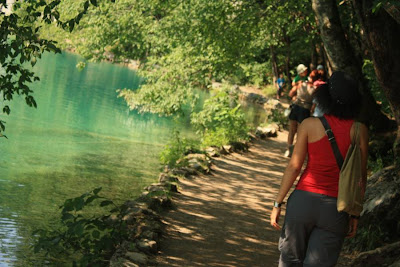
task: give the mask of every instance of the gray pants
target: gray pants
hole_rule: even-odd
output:
[[[289,198],[287,205],[286,215],[279,242],[279,249],[281,253],[279,264],[280,267],[293,266],[335,266],[345,237],[348,231],[349,221],[349,217],[347,213],[337,211],[336,204],[336,198],[320,194],[299,190],[295,190]]]

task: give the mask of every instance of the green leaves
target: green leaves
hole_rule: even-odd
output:
[[[68,23],[69,31],[72,32],[75,26],[75,20],[70,20]]]
[[[10,110],[9,106],[4,106],[3,109],[3,113],[6,113],[8,116],[10,114]]]
[[[93,190],[93,194],[96,195],[102,190],[102,187],[99,187]]]
[[[90,0],[90,3],[95,6],[97,6],[97,0]]]
[[[198,129],[198,132],[202,134],[203,140],[203,146],[219,146],[226,145],[233,142],[242,141],[247,139],[248,126],[247,127],[243,112],[238,101],[238,96],[229,87],[225,87],[213,96],[205,101],[202,111],[192,114],[191,119],[192,124]]]
[[[189,153],[194,153],[200,151],[200,145],[198,141],[193,140],[184,138],[180,136],[180,132],[175,130],[172,134],[171,138],[165,146],[163,150],[160,155],[160,159],[163,164],[167,165],[172,168],[185,165],[185,163],[182,159]]]
[[[252,44],[254,35],[259,35],[260,7],[252,1],[207,1],[197,0],[189,2],[152,0],[148,1],[130,0],[123,0],[112,4],[107,1],[99,2],[99,9],[88,9],[88,14],[82,18],[83,22],[74,28],[76,32],[66,37],[72,41],[78,52],[88,59],[110,59],[114,61],[128,59],[139,60],[141,68],[140,73],[146,79],[146,83],[137,91],[133,92],[127,89],[120,90],[120,96],[124,98],[132,109],[166,115],[182,114],[185,104],[194,105],[196,100],[192,88],[207,88],[213,79],[225,79],[241,70],[240,63],[247,63],[258,50]],[[74,2],[62,3],[66,10],[71,9],[76,10]],[[83,1],[84,10],[87,6],[89,1]],[[61,42],[66,39],[64,35],[59,38]]]
[[[92,237],[96,239],[99,239],[100,235],[100,232],[97,230],[93,230],[92,233]]]
[[[110,216],[117,213],[120,214],[124,209],[115,205],[113,201],[106,199],[99,194],[103,188],[99,187],[78,197],[67,199],[61,207],[61,227],[56,230],[50,230],[38,229],[33,234],[37,241],[34,246],[35,252],[45,251],[49,255],[53,257],[68,254],[80,255],[79,261],[79,265],[84,266],[90,265],[97,266],[102,266],[103,259],[108,259],[114,251],[117,246],[121,243],[127,231],[125,222],[121,220],[117,220],[114,224],[110,223]],[[111,210],[104,210],[104,207],[113,205]],[[102,211],[92,212],[96,207]],[[97,201],[97,205],[94,205]]]
[[[104,200],[106,201],[102,201],[100,204],[101,207],[110,206],[108,205],[114,204],[113,201],[109,200]]]

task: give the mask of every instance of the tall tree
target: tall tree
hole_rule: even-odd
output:
[[[284,43],[285,43],[286,52],[285,53],[285,71],[290,85],[292,80],[291,77],[290,69],[291,57],[291,39],[289,35],[287,35],[287,31],[284,29],[282,29]]]
[[[363,0],[361,1],[353,0],[353,4],[359,17],[369,49],[371,52],[377,78],[389,102],[397,123],[397,137],[394,146],[394,150],[398,160],[400,156],[400,67],[400,16],[395,15],[400,13],[399,6],[395,7],[394,3],[386,2],[383,7],[373,13],[375,1],[371,0]]]
[[[275,48],[272,44],[270,48],[271,54],[271,58],[272,68],[274,76],[274,83],[278,78],[278,74],[279,74],[277,62],[277,58]]]
[[[364,104],[360,120],[373,125],[377,131],[382,131],[386,130],[393,125],[386,115],[381,112],[367,84],[362,72],[361,64],[356,57],[348,40],[347,40],[341,24],[338,8],[335,0],[312,0],[312,7],[317,19],[327,58],[333,71],[340,70],[344,71],[352,75],[357,80],[364,96]]]

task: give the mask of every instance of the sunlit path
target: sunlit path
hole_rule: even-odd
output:
[[[164,221],[167,225],[167,233],[161,245],[161,253],[158,258],[159,266],[273,266],[277,265],[279,254],[277,247],[279,232],[274,231],[269,225],[268,221],[271,204],[279,186],[282,173],[288,160],[282,156],[285,148],[286,133],[280,133],[277,138],[253,143],[248,153],[240,154],[235,153],[225,157],[215,159],[212,175],[203,175],[187,179],[182,181],[180,190],[181,194],[175,197],[176,208],[164,215]]]

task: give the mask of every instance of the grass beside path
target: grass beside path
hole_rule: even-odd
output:
[[[158,266],[270,266],[277,266],[279,254],[277,246],[279,232],[272,229],[269,224],[269,218],[271,205],[279,187],[282,174],[287,163],[287,159],[283,155],[286,145],[287,132],[279,132],[278,137],[263,141],[258,139],[251,146],[249,152],[241,154],[234,153],[220,158],[215,158],[211,175],[205,175],[195,176],[181,181],[180,193],[173,198],[176,208],[163,215],[167,233],[161,243],[161,253],[157,258]]]

